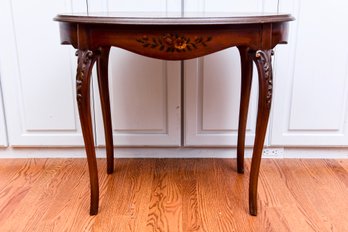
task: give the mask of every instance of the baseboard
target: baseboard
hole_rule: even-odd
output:
[[[236,148],[115,148],[115,158],[236,158]],[[348,148],[274,148],[266,147],[263,152],[263,158],[308,158],[331,159],[348,159]],[[15,148],[9,147],[4,149],[0,149],[0,158],[86,158],[84,148]],[[105,148],[96,148],[96,154],[98,158],[105,158]],[[248,147],[245,151],[245,157],[250,158],[252,153],[252,149]]]

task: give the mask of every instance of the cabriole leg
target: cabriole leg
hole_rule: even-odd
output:
[[[109,92],[108,79],[108,63],[109,57],[110,47],[104,47],[100,49],[101,53],[97,61],[98,84],[101,103],[102,112],[103,116],[104,130],[106,144],[107,164],[107,173],[109,174],[113,173],[114,167],[114,154],[113,145],[112,126],[110,106]]]
[[[90,207],[90,215],[95,215],[98,213],[99,193],[98,175],[94,143],[92,125],[90,103],[90,83],[92,67],[96,60],[98,56],[98,52],[94,52],[89,50],[79,50],[75,53],[78,57],[78,63],[76,79],[76,87],[77,101],[81,125],[85,146],[87,157],[89,171],[91,192]]]
[[[249,55],[249,47],[238,47],[240,55],[241,63],[241,95],[240,102],[239,119],[238,134],[237,157],[237,169],[238,173],[244,173],[244,163],[245,141],[246,129],[247,119],[249,104],[252,79],[253,68],[252,59]]]
[[[249,189],[249,208],[250,214],[256,216],[257,214],[257,190],[259,171],[265,136],[267,128],[272,98],[272,90],[273,86],[272,81],[272,69],[271,60],[272,50],[259,50],[250,54],[255,63],[257,67],[259,80],[259,91],[258,108],[255,139],[252,160],[250,176]]]

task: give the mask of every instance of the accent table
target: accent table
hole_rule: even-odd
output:
[[[272,70],[271,57],[273,53],[273,48],[278,44],[287,43],[288,23],[294,19],[290,14],[221,13],[187,13],[183,15],[179,13],[122,13],[118,12],[106,13],[72,14],[59,14],[53,19],[59,22],[61,43],[71,45],[77,49],[78,63],[76,78],[76,95],[80,119],[87,156],[90,180],[91,193],[90,214],[95,216],[98,212],[99,193],[98,175],[92,127],[90,103],[90,85],[92,66],[96,63],[106,142],[107,164],[107,174],[113,173],[114,165],[113,143],[108,82],[108,60],[110,48],[114,46],[149,57],[167,60],[183,60],[195,58],[216,52],[236,45],[240,53],[242,73],[241,78],[241,93],[239,119],[237,154],[237,173],[244,173],[244,162],[245,134],[252,79],[253,62],[255,62],[258,71],[259,87],[258,109],[249,185],[249,211],[251,215],[257,215],[257,188],[259,171],[264,141],[268,122],[272,99]]]

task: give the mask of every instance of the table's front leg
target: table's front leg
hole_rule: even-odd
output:
[[[244,163],[245,141],[247,119],[249,104],[251,88],[252,81],[253,67],[252,59],[249,54],[249,47],[239,46],[238,49],[240,54],[241,66],[241,95],[240,102],[239,119],[238,134],[237,157],[237,169],[238,173],[244,173]]]
[[[75,53],[78,57],[78,63],[76,79],[76,87],[77,101],[79,112],[80,120],[87,156],[88,165],[89,171],[91,192],[90,213],[92,215],[96,215],[98,211],[99,195],[99,191],[98,176],[96,159],[94,143],[92,125],[90,103],[90,83],[92,67],[96,60],[98,56],[98,52],[94,52],[89,50],[79,50]]]
[[[272,97],[272,90],[273,86],[272,81],[272,67],[271,60],[272,50],[259,50],[250,54],[255,62],[258,71],[259,81],[259,91],[258,108],[256,130],[252,160],[250,175],[249,190],[249,208],[250,214],[256,216],[257,214],[257,188],[259,172],[260,165],[263,148],[268,122],[271,105]]]
[[[104,130],[106,146],[107,160],[107,173],[109,174],[113,173],[114,167],[114,154],[113,145],[112,126],[110,106],[109,92],[108,77],[108,63],[109,57],[110,47],[102,47],[100,50],[101,53],[97,61],[98,82],[100,97],[102,112],[103,116]]]

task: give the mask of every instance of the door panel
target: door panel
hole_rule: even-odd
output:
[[[149,58],[132,53],[119,48],[112,48],[110,53],[109,70],[109,79],[114,142],[115,146],[180,146],[181,119],[180,114],[181,109],[180,98],[180,80],[181,70],[179,61],[165,61]],[[140,2],[135,1],[105,1],[105,10],[112,12],[113,11],[159,11],[161,12],[174,11],[181,12],[180,1],[165,1],[159,0],[147,2]],[[97,145],[105,145],[101,113],[98,92],[95,92]],[[91,6],[100,7],[102,6],[94,2]],[[93,85],[97,88],[97,82]],[[95,11],[92,7],[90,11]]]
[[[185,61],[185,146],[235,146],[237,143],[240,91],[240,60],[237,48],[230,48],[220,52],[197,59]],[[184,8],[186,12],[194,11],[213,12],[256,12],[271,11],[276,12],[277,8],[277,1],[263,1],[251,0],[247,1],[235,0],[231,1],[221,0],[201,0],[199,1],[186,1]],[[252,145],[254,140],[257,103],[257,92],[258,86],[256,68],[254,68],[254,74],[252,91],[249,109],[249,114],[247,126],[246,145]]]
[[[344,42],[348,40],[348,32],[347,25],[348,17],[346,13],[348,6],[347,1],[298,1],[280,2],[280,11],[292,12],[296,19],[291,25],[289,45],[280,47],[276,51],[279,63],[276,67],[275,102],[271,141],[271,145],[300,146],[335,146],[348,145],[347,101],[348,85],[348,51],[347,46],[342,46]],[[313,11],[313,3],[318,7]]]
[[[3,104],[2,91],[1,84],[0,87],[0,147],[6,147],[8,144],[7,140],[7,136],[6,131],[7,131],[5,122],[4,111]],[[1,65],[0,63],[0,67],[1,69]]]
[[[0,17],[2,31],[7,36],[1,36],[0,43],[1,74],[8,127],[10,146],[32,146],[83,145],[83,142],[76,110],[74,81],[75,77],[75,65],[76,59],[73,55],[74,53],[71,46],[60,46],[58,25],[52,18],[59,12],[83,11],[83,1],[74,1],[74,5],[68,1],[47,2],[42,0],[24,1],[12,0],[2,2]],[[36,8],[32,6],[41,6]]]

